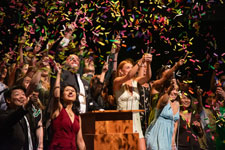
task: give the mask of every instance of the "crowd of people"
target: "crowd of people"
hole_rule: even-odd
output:
[[[115,38],[109,55],[102,68],[101,74],[96,74],[94,61],[93,57],[83,55],[86,44],[86,37],[84,36],[79,47],[79,52],[67,56],[64,62],[60,63],[48,55],[48,51],[40,51],[44,44],[40,41],[36,44],[28,56],[24,56],[24,45],[27,36],[23,36],[19,41],[18,52],[19,59],[14,63],[10,63],[11,56],[6,55],[7,59],[3,59],[0,68],[0,132],[0,150],[16,150],[20,149],[27,150],[41,150],[45,149],[56,150],[73,150],[77,149],[84,150],[89,143],[85,143],[83,138],[81,120],[80,114],[95,110],[110,110],[114,109],[121,110],[145,110],[142,112],[133,113],[133,132],[139,134],[139,141],[138,146],[140,150],[150,149],[155,150],[194,150],[207,149],[212,150],[216,149],[221,150],[225,148],[225,109],[224,105],[225,95],[225,75],[221,74],[217,77],[216,70],[220,67],[216,62],[210,85],[210,91],[204,91],[198,86],[189,84],[185,81],[189,80],[188,76],[177,79],[175,73],[185,63],[185,58],[180,60],[171,67],[167,66],[158,69],[157,73],[156,80],[151,80],[152,75],[151,64],[153,57],[150,53],[144,53],[142,57],[134,63],[130,58],[117,63],[121,42],[119,33]],[[68,46],[73,30],[68,29],[63,37],[58,40],[56,51],[59,51]],[[52,45],[48,45],[48,50],[50,50]]]

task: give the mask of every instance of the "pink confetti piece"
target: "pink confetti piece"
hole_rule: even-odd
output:
[[[123,28],[126,28],[128,25],[128,23],[126,19],[125,20],[125,25],[124,23]]]
[[[197,102],[194,102],[194,104],[198,104],[200,102],[195,101]]]
[[[192,136],[196,139],[197,138],[193,133]]]
[[[200,61],[197,59],[194,60],[199,63]]]
[[[123,17],[124,15],[125,17],[124,12],[124,7],[121,11]]]
[[[191,59],[188,60],[192,62],[195,63],[195,60]]]
[[[215,53],[212,54],[217,57],[219,56]]]
[[[210,108],[210,105],[205,105],[205,107]]]

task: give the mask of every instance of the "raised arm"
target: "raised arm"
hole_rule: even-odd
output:
[[[36,61],[36,54],[41,50],[42,46],[40,42],[38,42],[35,46],[33,52],[33,59],[34,57]]]
[[[114,53],[113,66],[113,71],[116,71],[117,69],[117,60],[119,51],[121,47],[121,39],[120,35],[117,35],[115,39],[116,40],[115,43],[112,44],[111,54],[112,53]]]
[[[138,73],[137,77],[138,76],[139,77],[143,77],[144,75],[144,73],[145,65],[141,65],[143,66],[140,66]]]
[[[108,70],[108,64],[109,63],[105,62],[102,69],[102,72],[99,77],[101,83],[103,83],[105,78],[106,73]]]
[[[141,77],[137,78],[138,83],[141,85],[149,81],[152,75],[151,69],[152,55],[150,54],[145,54],[144,57],[144,61],[145,59],[147,69],[146,70],[146,75],[144,76],[143,74]],[[144,68],[142,67],[139,68],[142,69]],[[140,70],[138,71],[141,72]]]
[[[169,96],[170,92],[174,89],[176,82],[175,84],[176,80],[174,79],[173,79],[171,84],[165,92],[160,98],[157,104],[157,109],[163,109],[163,107],[167,104],[169,100]]]
[[[23,57],[23,45],[21,44],[19,46],[19,50],[20,60],[20,64],[21,66],[24,62]]]
[[[15,79],[16,74],[17,66],[18,65],[14,64],[10,67],[12,67],[10,72],[9,73],[8,87],[12,87],[14,85]]]
[[[96,75],[91,79],[90,84],[90,91],[93,99],[96,100],[97,100],[98,97],[101,93],[102,92],[104,83],[105,75],[108,69],[108,64],[106,61],[102,69],[102,73],[100,75]],[[97,81],[99,80],[100,82]]]
[[[85,33],[82,34],[84,35],[80,42],[79,48],[79,52],[80,66],[78,72],[80,75],[81,77],[83,75],[85,66],[84,54],[84,50],[87,45],[87,43]]]
[[[27,89],[26,94],[27,97],[32,93],[34,89],[36,89],[40,81],[42,72],[41,70],[37,70],[37,71],[32,78],[30,83]]]
[[[60,42],[61,47],[65,47],[68,46],[69,43],[72,36],[73,30],[68,28],[65,32],[65,34],[63,38]]]
[[[113,73],[115,73],[117,69],[117,61],[118,55],[120,48],[120,43],[114,44],[113,42],[110,55],[107,57],[109,57],[108,60],[108,70],[106,74],[105,80],[106,80],[108,81]]]
[[[20,64],[21,66],[24,62],[23,57],[23,43],[20,43],[19,46],[19,52],[20,60]]]
[[[19,51],[20,61],[20,65],[23,65],[24,64],[23,53],[23,46],[26,41],[26,32],[21,38],[21,40],[19,42]]]
[[[28,96],[32,93],[34,89],[36,89],[39,83],[41,78],[42,70],[44,68],[48,65],[45,61],[41,61],[40,65],[37,67],[37,71],[36,72],[34,71],[32,72],[35,72],[27,89],[26,94],[26,96]],[[33,70],[35,70],[34,68]]]
[[[61,68],[59,64],[57,67],[57,72],[58,70],[57,74],[54,88],[53,93],[54,91],[54,96],[56,99],[60,99],[60,86],[61,72]]]
[[[163,85],[165,81],[169,79],[171,76],[172,78],[173,72],[174,72],[181,66],[183,65],[184,61],[184,59],[179,60],[176,64],[175,62],[175,65],[173,67],[163,74],[161,78],[160,79],[153,82],[152,87],[156,89],[161,88],[161,85]]]
[[[214,69],[211,76],[210,85],[210,90],[215,90],[216,88],[216,72],[219,68],[220,67],[218,62],[217,61],[214,65]]]
[[[41,63],[41,61],[37,63],[37,60],[36,55],[41,49],[41,44],[39,43],[37,43],[34,48],[33,50],[33,54],[31,60],[29,62],[29,67],[27,73],[28,74],[32,73],[34,70],[35,66],[39,66]]]
[[[203,105],[202,98],[202,94],[203,90],[202,89],[201,90],[199,86],[197,89],[197,96],[198,104],[196,105],[198,105],[197,109],[199,110],[197,110],[199,114],[203,111]]]

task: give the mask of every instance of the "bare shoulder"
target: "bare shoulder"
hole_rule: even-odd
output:
[[[180,105],[179,101],[175,101],[174,103],[178,108]]]

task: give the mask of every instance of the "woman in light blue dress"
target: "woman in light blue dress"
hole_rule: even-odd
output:
[[[167,90],[164,95],[161,96],[157,104],[157,106],[156,115],[154,120],[150,125],[146,131],[146,135],[145,136],[146,140],[147,150],[174,150],[176,149],[175,142],[175,137],[178,124],[179,116],[179,103],[180,102],[176,101],[178,94],[178,87],[174,78],[172,81],[173,82]]]

